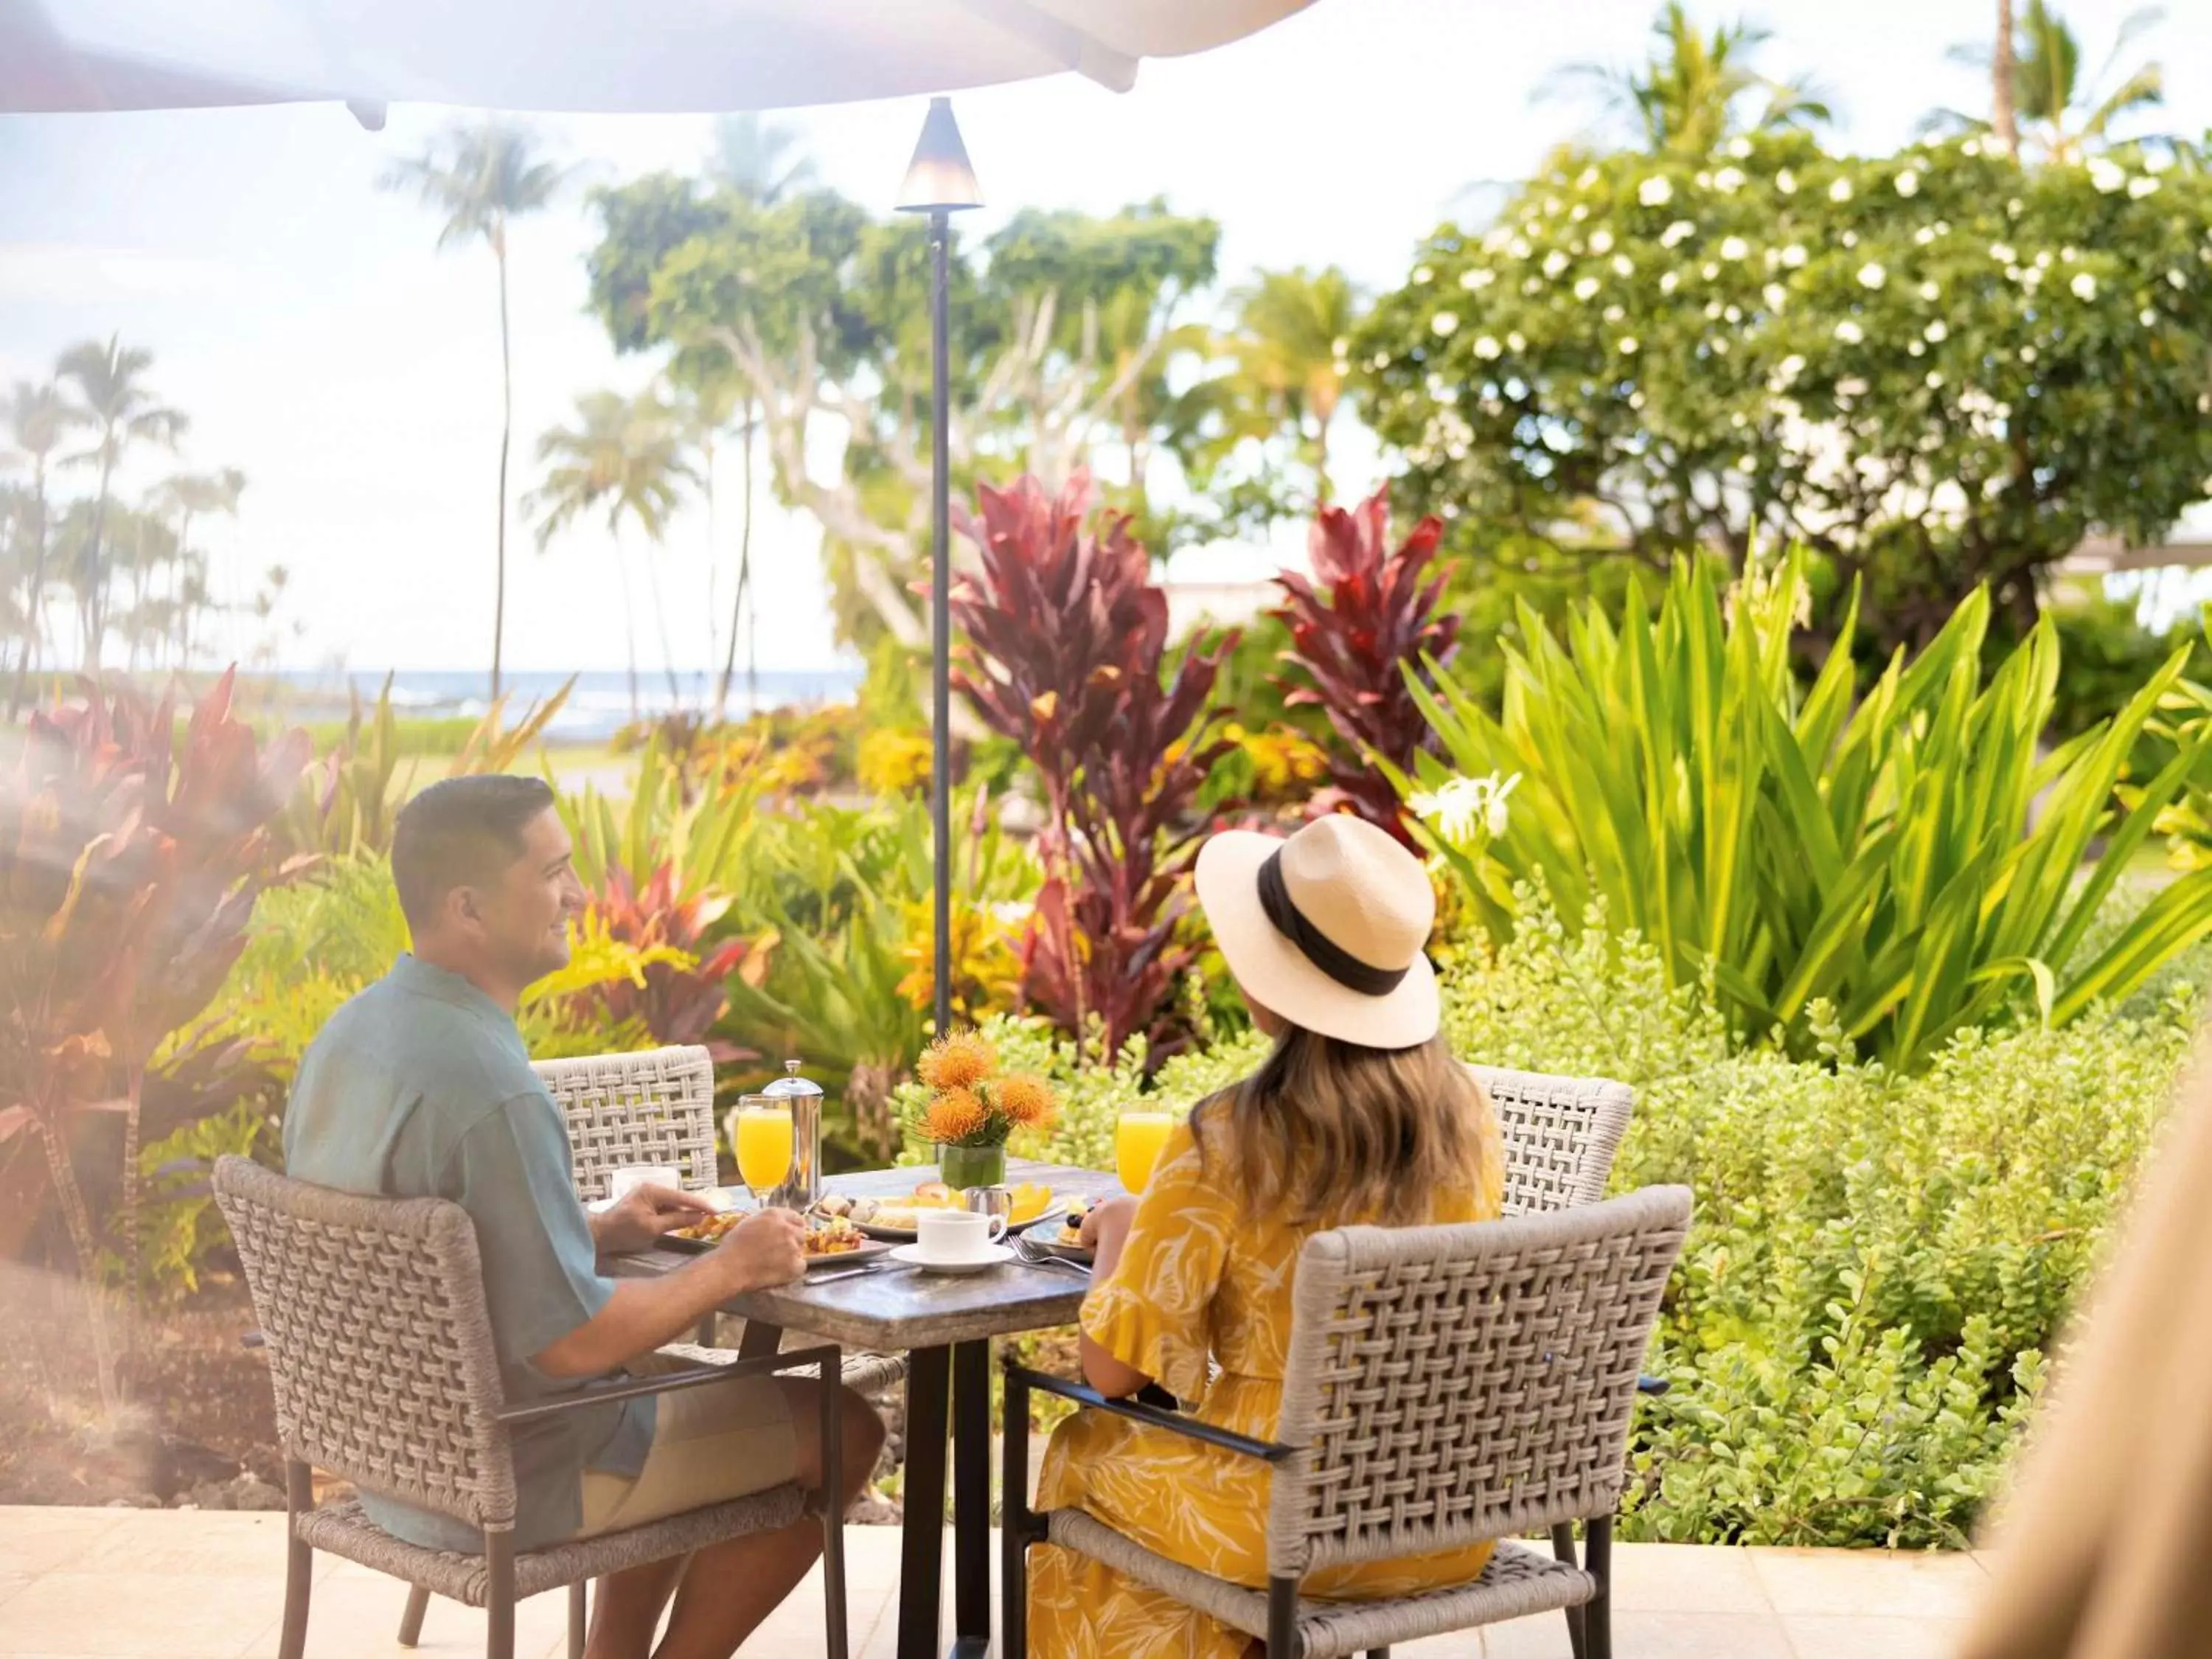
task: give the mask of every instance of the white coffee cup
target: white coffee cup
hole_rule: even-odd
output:
[[[973,1261],[984,1256],[1006,1232],[1005,1217],[954,1211],[923,1211],[917,1218],[917,1246],[923,1260],[951,1262]]]
[[[681,1188],[682,1170],[675,1166],[635,1165],[615,1168],[609,1172],[609,1200],[617,1203],[641,1186],[654,1185],[672,1188]]]

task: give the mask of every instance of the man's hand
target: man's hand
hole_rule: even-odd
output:
[[[635,1188],[614,1206],[589,1218],[596,1247],[603,1254],[619,1254],[645,1249],[670,1230],[689,1224],[715,1212],[714,1205],[698,1195],[663,1186],[646,1184]]]
[[[714,1257],[728,1273],[732,1292],[783,1285],[803,1277],[806,1269],[803,1241],[806,1225],[802,1216],[790,1210],[769,1207],[748,1217],[726,1236]]]

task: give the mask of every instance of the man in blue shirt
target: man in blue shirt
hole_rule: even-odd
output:
[[[749,1217],[715,1251],[659,1279],[611,1281],[596,1270],[599,1254],[639,1248],[708,1206],[689,1194],[647,1186],[594,1217],[574,1197],[569,1148],[560,1113],[532,1070],[514,1015],[523,989],[568,960],[568,924],[585,902],[567,835],[543,781],[489,775],[438,782],[408,803],[396,825],[391,864],[415,950],[335,1014],[304,1056],[283,1125],[287,1168],[294,1176],[352,1192],[455,1200],[474,1222],[495,1343],[510,1402],[557,1391],[617,1370],[652,1370],[659,1346],[688,1334],[707,1312],[739,1291],[792,1281],[805,1272],[799,1217],[780,1210]],[[811,1381],[754,1377],[570,1413],[518,1427],[511,1437],[519,1494],[517,1548],[621,1528],[796,1480],[818,1486],[822,1464]],[[590,1659],[645,1659],[668,1597],[678,1598],[659,1659],[725,1659],[805,1575],[820,1546],[819,1524],[804,1518],[789,1528],[605,1579],[595,1601]],[[366,1495],[369,1514],[397,1536],[429,1547],[473,1552],[481,1538],[457,1522]],[[848,1502],[873,1467],[883,1429],[866,1402],[848,1393],[842,1403]]]

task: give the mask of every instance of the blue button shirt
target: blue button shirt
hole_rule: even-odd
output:
[[[387,975],[344,1004],[307,1048],[283,1125],[287,1171],[295,1177],[354,1193],[398,1197],[440,1196],[461,1205],[474,1222],[495,1340],[510,1405],[577,1385],[546,1377],[531,1358],[597,1315],[612,1296],[613,1285],[599,1274],[587,1218],[574,1192],[570,1150],[560,1111],[535,1073],[514,1018],[467,980],[403,954]],[[600,1406],[514,1427],[511,1437],[518,1491],[517,1548],[526,1549],[571,1534],[580,1523],[580,1475],[586,1468],[635,1477],[653,1439],[653,1402],[642,1400]],[[479,1553],[483,1536],[451,1518],[364,1493],[368,1515],[397,1537],[429,1547]]]

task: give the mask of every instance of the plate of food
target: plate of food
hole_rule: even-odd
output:
[[[817,1202],[811,1215],[827,1221],[845,1220],[872,1239],[903,1243],[915,1241],[920,1214],[929,1210],[964,1210],[963,1196],[939,1181],[921,1182],[910,1194],[872,1196],[831,1194]],[[1015,1201],[1006,1225],[1009,1232],[1018,1232],[1054,1218],[1066,1212],[1067,1201],[1041,1184],[1024,1183],[1011,1188]]]
[[[871,1240],[854,1224],[839,1217],[811,1220],[804,1242],[808,1271],[833,1265],[850,1266],[869,1261],[889,1253],[889,1246]],[[750,1212],[723,1212],[662,1236],[661,1243],[673,1250],[701,1255],[716,1248],[723,1237],[744,1219]]]
[[[1042,1237],[1056,1255],[1086,1267],[1093,1264],[1094,1252],[1082,1243],[1080,1234],[1089,1207],[1085,1200],[1078,1200],[1070,1205],[1060,1219],[1060,1224]]]

